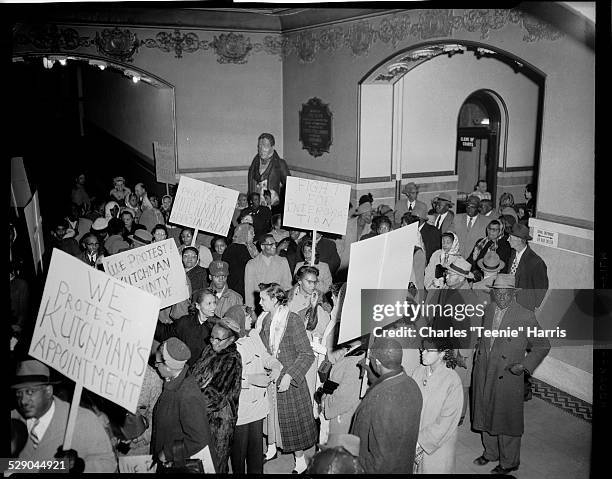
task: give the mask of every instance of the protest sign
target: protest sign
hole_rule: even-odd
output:
[[[137,455],[133,456],[118,456],[119,473],[156,473],[157,464],[153,463],[153,459],[151,455]]]
[[[349,265],[346,295],[343,305],[338,342],[340,344],[370,333],[370,330],[362,330],[361,297],[361,289],[394,289],[407,292],[401,298],[402,302],[406,297],[412,271],[414,247],[417,243],[418,223],[414,223],[397,230],[351,244],[351,261]]]
[[[23,159],[22,157],[13,157],[11,160],[11,207],[25,207],[32,197],[30,186],[28,181]]]
[[[30,201],[24,208],[24,214],[28,231],[35,267],[37,272],[42,268],[42,257],[44,253],[44,241],[42,227],[42,220],[40,214],[40,209],[38,199],[38,192],[35,192]]]
[[[29,354],[77,383],[77,389],[83,387],[135,413],[149,355],[159,311],[159,298],[95,269],[61,250],[54,249],[32,338]],[[76,413],[77,408],[72,407],[70,414]]]
[[[222,187],[181,175],[169,222],[181,225],[223,236],[227,236],[237,201],[238,191]]]
[[[183,265],[176,243],[173,239],[161,241],[102,258],[102,262],[106,273],[131,285],[160,297],[160,308],[165,308],[188,298],[189,294],[186,277]]]
[[[170,145],[161,144],[155,141],[153,143],[156,177],[157,181],[161,183],[171,184],[175,184],[177,183],[176,179],[175,156],[174,148]]]
[[[289,176],[287,180],[283,221],[283,225],[302,229],[319,231],[342,235],[346,233],[347,220],[351,189],[350,185],[307,179]]]

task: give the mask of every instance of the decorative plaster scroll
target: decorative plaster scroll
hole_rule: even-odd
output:
[[[218,55],[217,61],[220,63],[228,63],[243,64],[247,62],[247,57],[253,48],[250,38],[246,37],[242,34],[228,33],[230,34],[222,34],[218,37],[214,37],[214,41],[210,43],[212,47]]]
[[[133,62],[133,55],[137,52],[140,43],[136,35],[127,29],[121,31],[118,27],[113,29],[105,29],[100,32],[96,32],[95,38],[93,43],[97,46],[98,52],[104,55],[123,61]]]
[[[153,37],[140,41],[129,30],[101,29],[92,37],[82,36],[73,28],[61,28],[56,25],[17,25],[12,33],[16,45],[31,45],[40,50],[59,52],[63,50],[68,51],[96,45],[100,53],[132,62],[140,45],[169,53],[174,52],[175,57],[179,59],[186,53],[213,50],[219,63],[246,64],[251,53],[274,55],[280,59],[294,56],[302,63],[312,63],[320,51],[332,53],[345,48],[357,57],[365,56],[378,41],[395,49],[402,43],[437,38],[450,38],[458,32],[479,33],[482,40],[487,39],[491,33],[512,24],[520,26],[526,33],[521,39],[526,42],[545,41],[554,41],[565,35],[549,24],[518,9],[479,9],[461,10],[456,16],[453,9],[429,9],[407,11],[385,15],[376,19],[351,21],[338,25],[319,27],[281,35],[267,35],[257,42],[253,42],[250,36],[240,33],[224,33],[209,39],[200,39],[196,33],[190,32],[185,33],[178,29],[160,31]]]

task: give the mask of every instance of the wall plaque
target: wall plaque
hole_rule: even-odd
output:
[[[303,149],[307,150],[309,154],[315,157],[321,156],[325,152],[329,152],[332,141],[332,114],[329,109],[328,104],[323,104],[319,98],[311,98],[306,104],[302,104],[302,109],[299,114],[299,139],[303,145]]]

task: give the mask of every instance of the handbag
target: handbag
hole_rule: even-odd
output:
[[[173,460],[169,464],[171,465],[163,465],[162,467],[158,467],[157,472],[163,474],[182,474],[189,473],[204,474],[204,468],[201,459],[187,459],[183,440],[175,440],[172,445]]]
[[[318,369],[318,375],[321,383],[325,383],[329,378],[330,372],[331,372],[332,364],[327,358],[325,358],[320,365]]]

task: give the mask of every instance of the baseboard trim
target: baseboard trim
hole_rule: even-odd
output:
[[[547,356],[535,370],[533,376],[538,379],[586,402],[592,404],[593,375],[553,357]]]

